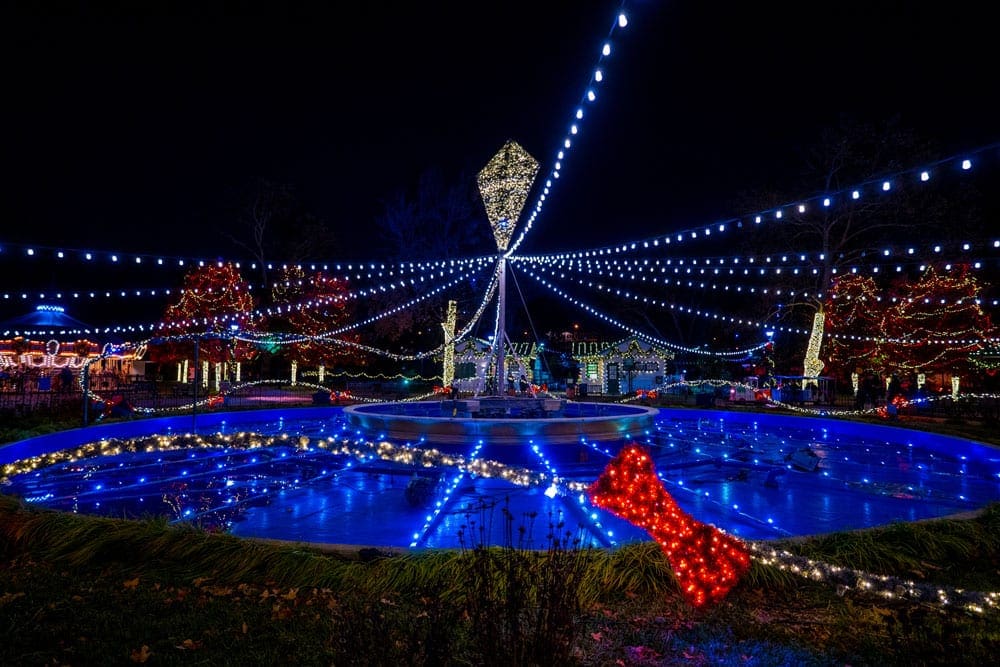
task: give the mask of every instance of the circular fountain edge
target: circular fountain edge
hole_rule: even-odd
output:
[[[518,397],[481,397],[466,399],[347,405],[342,411],[350,426],[384,438],[406,441],[423,441],[439,444],[461,444],[483,439],[494,445],[517,445],[536,438],[551,444],[577,443],[581,440],[618,440],[635,436],[654,428],[658,408],[617,404],[576,402],[557,399]]]

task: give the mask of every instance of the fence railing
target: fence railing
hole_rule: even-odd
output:
[[[116,412],[115,416],[169,413],[191,410],[197,393],[191,383],[161,382],[139,380],[90,389],[93,400],[86,406],[90,422]],[[325,391],[313,384],[297,384],[276,380],[258,384],[246,384],[220,393],[203,386],[198,386],[196,410],[267,408],[285,405],[327,404],[326,400],[318,401],[317,392]],[[986,421],[1000,421],[1000,395],[961,394],[956,397],[948,395],[933,395],[907,400],[890,412],[902,418],[913,417]],[[64,414],[75,409],[83,415],[83,394],[78,386],[52,390],[0,389],[0,414],[55,413]],[[722,409],[766,403],[731,392],[732,385],[721,384],[713,387],[676,387],[658,392],[651,404],[667,407],[680,406]],[[345,394],[357,400],[400,400],[426,394],[430,389],[418,383],[351,381],[327,395],[333,405],[344,401]],[[886,409],[884,398],[859,406],[854,395],[848,391],[820,397],[784,395],[782,404],[807,413],[838,412],[873,414]],[[609,401],[623,397],[593,396],[590,400]],[[577,400],[587,401],[589,397],[575,396]]]

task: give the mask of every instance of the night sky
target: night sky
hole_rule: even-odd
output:
[[[274,3],[266,10],[233,3],[7,3],[0,30],[4,80],[0,247],[3,243],[159,254],[232,258],[236,250],[215,231],[231,219],[245,192],[259,178],[290,185],[305,208],[326,222],[341,243],[343,259],[376,259],[366,253],[381,203],[434,167],[450,178],[475,174],[508,138],[520,142],[549,172],[620,7],[617,2],[513,2],[496,3]],[[738,192],[786,186],[802,169],[802,152],[846,109],[876,121],[894,115],[941,146],[942,156],[1000,141],[995,102],[995,48],[977,2],[927,6],[898,2],[799,4],[792,9],[771,2],[625,2],[630,25],[616,31],[596,103],[590,105],[560,179],[522,250],[531,253],[581,248],[639,238],[728,218]],[[6,289],[30,288],[31,276],[19,275]]]

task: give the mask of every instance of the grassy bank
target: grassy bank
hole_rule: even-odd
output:
[[[747,576],[720,605],[706,609],[691,609],[679,594],[666,559],[654,543],[630,544],[615,551],[575,549],[571,529],[553,525],[548,550],[539,552],[507,546],[396,555],[368,551],[332,553],[304,546],[258,542],[166,524],[162,520],[130,521],[72,515],[27,507],[15,498],[0,496],[0,540],[5,566],[0,574],[0,607],[6,620],[0,639],[0,664],[101,664],[544,665],[785,664],[789,665],[990,664],[1000,646],[1000,613],[991,608],[979,613],[929,594],[920,598],[827,580],[816,581],[756,560]],[[994,506],[974,517],[895,525],[882,529],[767,544],[772,548],[828,564],[903,578],[925,589],[1000,591],[1000,506]]]

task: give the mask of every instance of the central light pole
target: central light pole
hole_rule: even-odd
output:
[[[505,335],[505,321],[506,262],[510,240],[539,168],[539,163],[516,142],[509,139],[478,174],[477,179],[478,186],[494,236],[498,252],[497,270],[498,274],[498,288],[496,329],[494,333],[495,375],[494,395],[503,395],[506,333]]]

